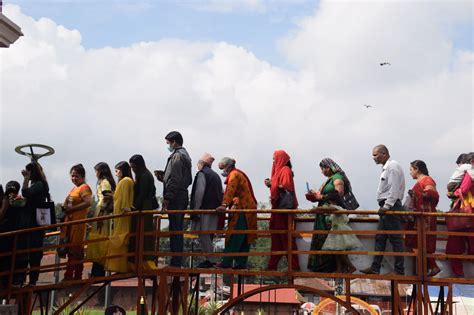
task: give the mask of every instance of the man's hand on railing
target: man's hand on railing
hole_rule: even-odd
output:
[[[384,215],[388,210],[388,209],[382,207],[378,210],[378,214],[380,215]]]

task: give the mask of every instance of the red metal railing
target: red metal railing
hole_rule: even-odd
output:
[[[322,213],[375,215],[377,211],[366,210],[348,211],[335,211],[325,208],[308,210],[228,210],[228,214],[255,212],[259,214],[259,220],[269,220],[268,215],[273,213],[288,214],[289,226],[288,230],[261,230],[229,231],[225,230],[207,231],[161,231],[162,220],[167,220],[167,214],[214,214],[215,210],[180,210],[163,212],[157,211],[143,211],[97,218],[93,218],[24,230],[0,233],[0,242],[12,240],[11,252],[0,253],[0,259],[11,257],[9,270],[0,272],[0,277],[8,277],[8,285],[0,291],[0,296],[9,302],[14,299],[25,310],[33,310],[32,293],[69,287],[74,284],[83,286],[82,291],[95,283],[113,281],[129,278],[137,278],[137,309],[140,304],[140,297],[145,296],[144,279],[152,277],[154,281],[154,292],[150,307],[153,313],[165,314],[170,305],[166,299],[173,296],[166,293],[169,286],[167,277],[185,277],[188,282],[190,276],[197,273],[228,275],[278,276],[287,279],[288,284],[292,284],[295,277],[315,277],[326,278],[391,280],[394,287],[403,282],[413,284],[418,287],[413,305],[421,314],[429,314],[433,313],[429,296],[426,296],[428,285],[445,285],[452,289],[452,284],[474,284],[474,278],[436,277],[429,277],[427,273],[427,258],[431,257],[440,260],[456,258],[463,260],[474,260],[474,255],[456,255],[441,253],[428,254],[426,248],[426,235],[436,235],[438,239],[454,236],[474,237],[474,231],[453,232],[447,231],[426,231],[425,225],[426,217],[436,216],[440,225],[444,223],[443,218],[454,216],[474,217],[472,214],[402,212],[391,211],[386,213],[399,216],[412,216],[416,221],[416,230],[388,231],[367,230],[335,231],[294,230],[294,223],[313,220],[309,218],[299,218],[292,215]],[[45,284],[34,287],[18,288],[12,286],[14,274],[36,270],[42,273],[65,270],[66,262],[43,265],[33,268],[15,269],[15,261],[18,255],[39,251],[54,251],[59,247],[75,245],[86,246],[91,243],[108,241],[107,238],[88,240],[75,244],[50,245],[35,249],[18,249],[17,242],[21,234],[42,230],[48,230],[85,223],[90,224],[98,221],[111,220],[127,216],[136,216],[137,233],[129,233],[130,237],[134,236],[136,241],[136,252],[130,252],[125,256],[135,256],[136,268],[130,273],[88,279]],[[372,256],[376,255],[413,257],[415,259],[416,275],[376,275],[298,271],[292,270],[292,254],[305,255],[311,254],[328,255],[359,255]],[[288,238],[288,250],[276,252],[266,251],[252,251],[248,253],[194,252],[173,253],[159,248],[159,239],[173,235],[190,233],[195,235],[204,234],[228,235],[233,234],[256,234],[258,238],[269,237],[273,234],[286,234]],[[292,247],[292,239],[303,235],[324,234],[352,234],[370,238],[382,233],[389,234],[417,235],[418,250],[414,252],[376,252],[371,249],[346,251],[310,250],[297,250]],[[269,256],[273,254],[285,254],[288,261],[288,270],[282,271],[181,268],[166,268],[150,269],[143,266],[143,255],[159,258],[174,256],[194,257],[199,256],[217,257],[230,256]],[[143,232],[145,215],[155,214],[157,222],[155,231]],[[157,246],[157,251],[144,251],[143,244],[145,236],[154,236]],[[392,304],[392,312],[401,311],[401,301],[395,289]],[[185,305],[187,296],[183,290],[173,299],[180,299],[172,307],[176,308],[177,304]],[[443,314],[452,314],[452,292],[449,290],[447,304]],[[337,301],[350,304],[350,286],[346,284],[346,301]],[[362,219],[357,218],[352,221],[373,221],[377,218]],[[91,259],[85,258],[75,263],[91,262]],[[103,257],[107,259],[122,257],[121,255]],[[56,313],[64,309],[68,302],[66,302]],[[144,306],[146,310],[150,301]]]

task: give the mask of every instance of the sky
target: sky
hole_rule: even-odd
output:
[[[312,206],[303,198],[307,181],[315,189],[325,181],[318,167],[320,159],[330,157],[340,164],[350,179],[362,209],[375,209],[380,168],[371,159],[372,148],[379,143],[387,144],[393,158],[401,163],[405,171],[407,190],[416,183],[409,176],[409,162],[418,159],[425,160],[441,194],[440,208],[446,210],[449,203],[443,194],[459,153],[473,151],[473,3],[468,1],[436,2],[388,1],[384,2],[292,1],[66,1],[39,1],[4,1],[3,13],[20,26],[25,35],[9,48],[0,50],[1,135],[0,182],[21,178],[20,171],[29,160],[13,152],[16,145],[41,142],[55,147],[55,155],[42,159],[55,201],[62,202],[72,186],[68,173],[72,164],[83,163],[88,172],[87,181],[95,186],[93,166],[102,160],[112,166],[136,153],[142,154],[151,170],[164,168],[168,154],[164,136],[171,130],[180,130],[194,165],[204,152],[210,152],[218,160],[225,156],[235,157],[238,167],[248,174],[260,201],[268,201],[268,192],[262,181],[270,176],[273,150],[284,149],[290,154],[294,168],[297,193],[301,209]],[[380,66],[380,62],[391,62],[389,66]],[[156,183],[159,192],[163,185]]]

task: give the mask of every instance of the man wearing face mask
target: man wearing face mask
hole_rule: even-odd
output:
[[[220,160],[219,167],[222,171],[222,176],[226,177],[225,183],[226,187],[224,194],[222,205],[215,210],[223,212],[227,209],[257,209],[257,201],[254,195],[253,189],[250,181],[245,173],[235,167],[236,160],[227,157]],[[250,246],[256,239],[256,234],[226,234],[224,253],[230,253],[249,252]],[[227,231],[239,230],[257,230],[257,214],[254,212],[247,212],[245,213],[232,213],[230,216]],[[217,264],[216,267],[221,268],[226,268],[243,269],[247,268],[247,264],[248,256],[229,256],[223,258],[221,263]]]
[[[218,174],[211,169],[214,158],[209,153],[205,153],[200,159],[197,164],[198,171],[195,177],[193,184],[191,196],[191,209],[199,209],[208,210],[218,208],[222,203],[223,193],[222,182]],[[191,231],[211,231],[221,229],[218,225],[219,219],[218,215],[214,214],[192,214],[191,217],[192,221],[191,226]],[[212,243],[214,235],[208,234],[199,234],[199,238],[203,253],[209,253],[213,252],[213,248]],[[206,260],[198,265],[198,268],[210,268],[214,265],[211,257],[206,257]]]
[[[191,158],[186,150],[183,146],[183,138],[181,134],[175,130],[166,135],[165,140],[168,145],[168,149],[171,153],[167,161],[165,171],[155,171],[155,175],[159,181],[163,182],[163,197],[162,210],[187,210],[189,198],[188,195],[188,187],[192,184],[191,163]],[[183,231],[183,224],[184,214],[169,214],[169,231]],[[179,235],[170,235],[170,248],[171,252],[183,253],[183,234]],[[182,256],[172,256],[170,265],[174,267],[182,267]]]

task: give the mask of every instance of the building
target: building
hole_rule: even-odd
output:
[[[21,28],[12,21],[5,16],[2,12],[2,0],[0,0],[0,48],[7,48],[16,41],[19,37],[23,35]]]

